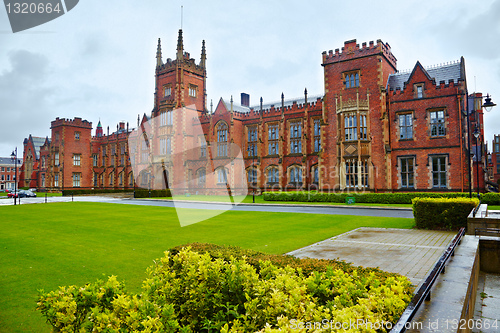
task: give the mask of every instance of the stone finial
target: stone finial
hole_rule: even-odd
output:
[[[177,46],[177,60],[179,60],[183,59],[183,42],[182,29],[179,29],[178,39]]]
[[[203,40],[202,43],[202,50],[201,57],[200,66],[204,68],[206,67],[206,55],[205,40]]]
[[[158,38],[158,42],[156,56],[156,63],[157,67],[159,67],[163,65],[162,59],[161,42],[160,38]]]

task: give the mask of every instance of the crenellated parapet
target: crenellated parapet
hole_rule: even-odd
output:
[[[322,54],[322,61],[323,66],[332,63],[347,61],[352,59],[374,55],[383,55],[392,66],[396,69],[397,61],[396,57],[392,54],[390,45],[379,39],[375,44],[372,40],[368,44],[364,42],[361,47],[356,42],[356,38],[345,42],[343,47],[341,49],[329,50],[329,52],[324,51]]]
[[[61,118],[57,117],[54,121],[51,122],[51,128],[53,128],[61,126],[71,126],[75,127],[92,129],[92,122],[90,122],[81,118],[77,117],[73,118],[75,119],[71,119]]]

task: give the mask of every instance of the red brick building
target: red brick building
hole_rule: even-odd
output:
[[[55,153],[60,153],[61,166],[47,164],[51,188],[55,186],[54,177],[58,173],[63,187],[126,188],[135,185],[148,188],[165,188],[174,182],[183,184],[186,192],[218,192],[230,180],[236,188],[254,187],[260,190],[294,190],[298,189],[392,191],[467,191],[469,184],[469,168],[471,164],[467,151],[469,144],[475,145],[475,138],[467,136],[477,126],[481,134],[477,146],[484,161],[482,111],[480,106],[470,113],[471,126],[468,131],[467,111],[468,100],[482,100],[480,93],[467,98],[465,63],[463,58],[454,62],[426,68],[418,61],[411,71],[400,72],[389,44],[381,41],[357,44],[356,40],[347,41],[342,48],[322,53],[325,92],[311,97],[305,88],[303,99],[287,100],[282,92],[279,102],[251,105],[249,94],[241,93],[241,103],[220,99],[216,106],[207,107],[206,86],[206,48],[203,40],[199,63],[184,52],[182,30],[179,30],[176,58],[163,61],[160,39],[156,55],[156,80],[153,109],[150,117],[145,114],[137,122],[139,131],[133,132],[122,122],[115,133],[104,135],[99,123],[95,137],[90,137],[91,124],[76,117],[74,121],[56,119],[52,124],[52,141],[45,149],[53,162]],[[228,167],[236,158],[232,148],[237,146],[243,155],[245,174],[230,174]],[[194,118],[174,111],[186,107],[196,110]],[[58,133],[66,138],[64,147],[53,140]],[[199,132],[185,130],[199,125]],[[128,157],[137,168],[134,175]],[[484,188],[484,177],[480,175],[480,187]],[[80,157],[80,165],[76,165],[75,155]],[[81,140],[74,137],[79,131]]]
[[[15,161],[10,157],[0,157],[0,191],[13,190],[15,189],[15,185],[16,165]],[[17,174],[19,178],[20,169],[22,162],[22,160],[18,158],[17,165],[18,169]]]

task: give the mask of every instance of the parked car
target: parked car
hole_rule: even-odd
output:
[[[20,191],[19,192],[19,197],[21,198],[32,197],[36,197],[36,194],[34,193],[30,190],[22,190]]]
[[[17,198],[19,194],[19,191],[15,192],[17,191],[9,191],[7,195],[8,198],[11,198],[16,197]]]

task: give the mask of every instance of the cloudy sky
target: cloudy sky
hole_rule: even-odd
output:
[[[310,95],[324,93],[321,52],[342,47],[345,40],[357,39],[358,43],[380,40],[390,43],[400,70],[412,69],[418,59],[424,67],[465,58],[469,92],[478,91],[491,94],[494,102],[500,104],[500,1],[485,0],[479,6],[469,0],[413,1],[267,1],[180,1],[158,0],[138,1],[116,0],[81,0],[73,10],[53,21],[26,31],[12,34],[5,8],[0,8],[0,156],[9,156],[16,145],[22,150],[22,140],[30,135],[45,136],[50,135],[50,122],[57,117],[81,117],[92,122],[94,127],[100,119],[104,127],[116,128],[118,122],[124,120],[135,126],[138,113],[150,113],[153,105],[155,55],[158,37],[162,39],[163,59],[175,57],[177,34],[181,24],[180,6],[183,6],[184,49],[199,62],[202,40],[206,39],[208,76],[207,85],[208,100],[218,101],[220,97],[229,99],[232,94],[237,102],[241,92],[248,92],[254,105],[262,95],[265,102],[278,101],[282,91],[286,98],[301,97],[306,86]],[[486,115],[486,136],[491,141],[494,133],[500,133],[500,106]]]

